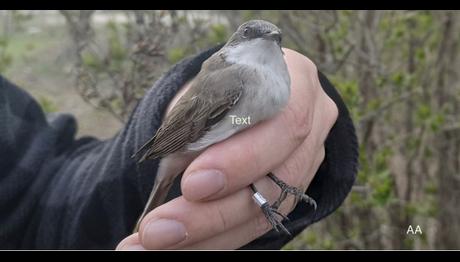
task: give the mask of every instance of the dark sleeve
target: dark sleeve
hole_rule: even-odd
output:
[[[181,86],[199,72],[202,62],[217,50],[220,46],[183,60],[171,68],[147,93],[134,110],[127,123],[113,138],[101,141],[90,137],[75,139],[77,127],[75,119],[68,114],[46,116],[35,100],[26,92],[0,76],[0,249],[112,249],[125,237],[130,234],[138,216],[141,212],[151,190],[158,163],[154,160],[138,169],[130,156],[146,141],[152,136],[160,125],[163,114],[169,102]]]
[[[310,205],[300,202],[289,216],[290,221],[284,224],[292,234],[292,237],[272,231],[246,245],[241,249],[280,249],[308,226],[326,217],[338,208],[343,202],[350,191],[354,183],[358,168],[358,144],[355,129],[346,106],[336,89],[323,74],[319,72],[319,79],[322,87],[326,93],[336,104],[338,108],[338,118],[331,130],[325,142],[325,158],[308,188],[306,193],[318,202],[316,211]]]

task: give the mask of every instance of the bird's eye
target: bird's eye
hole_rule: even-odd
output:
[[[243,31],[243,38],[247,38],[249,35],[249,28],[245,28]]]

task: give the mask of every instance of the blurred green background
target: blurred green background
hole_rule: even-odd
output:
[[[356,184],[343,205],[329,217],[310,227],[287,245],[284,249],[460,249],[460,78],[459,52],[460,48],[460,11],[182,11],[0,11],[0,73],[27,90],[38,99],[46,112],[69,112],[77,118],[79,126],[78,136],[91,135],[101,138],[112,137],[123,124],[136,102],[171,65],[184,57],[225,41],[241,22],[251,19],[266,19],[278,25],[283,31],[283,45],[307,55],[331,79],[348,105],[357,128],[360,145],[360,168]],[[422,234],[406,234],[410,225],[420,227]]]

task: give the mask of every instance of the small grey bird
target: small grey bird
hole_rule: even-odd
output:
[[[282,35],[280,29],[271,23],[261,20],[251,20],[241,25],[224,46],[205,61],[190,88],[178,101],[167,116],[154,136],[141,147],[133,156],[137,158],[139,163],[149,159],[161,158],[158,171],[153,188],[145,208],[135,227],[134,232],[138,231],[140,222],[147,213],[163,203],[174,181],[199,154],[208,147],[226,139],[234,134],[259,122],[272,117],[279,112],[288,102],[290,95],[290,78],[281,47]],[[289,186],[271,173],[267,175],[283,190],[279,198],[271,207],[252,183],[251,188],[254,192],[253,198],[261,208],[265,215],[277,232],[279,226],[284,232],[289,233],[282,223],[276,219],[275,214],[283,218],[287,218],[276,210],[288,194],[294,194],[297,200],[301,199],[317,207],[315,201],[296,188]],[[243,119],[251,121],[235,121],[235,119]]]

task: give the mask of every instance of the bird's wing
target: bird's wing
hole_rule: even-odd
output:
[[[209,72],[205,75],[198,75],[192,86],[179,100],[156,133],[150,140],[141,147],[137,154],[145,150],[145,152],[139,162],[149,159],[153,159],[164,156],[179,150],[189,143],[195,142],[213,125],[219,122],[234,105],[236,105],[243,91],[243,82],[239,74],[242,69],[232,66],[231,66]]]

